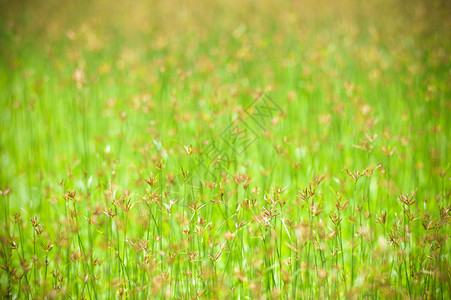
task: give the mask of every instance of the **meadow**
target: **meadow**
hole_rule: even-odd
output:
[[[347,0],[329,1],[210,0],[188,1],[107,1],[0,0],[0,297],[18,299],[149,299],[160,298],[187,299],[447,299],[451,298],[451,247],[450,232],[451,203],[450,141],[451,129],[451,4],[446,1]]]

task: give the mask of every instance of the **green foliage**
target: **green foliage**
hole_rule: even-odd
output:
[[[0,297],[29,298],[245,298],[451,298],[449,220],[451,215],[449,171],[451,90],[451,6],[445,1],[426,2],[414,0],[407,7],[400,1],[242,1],[146,1],[17,2],[0,4],[0,240]]]

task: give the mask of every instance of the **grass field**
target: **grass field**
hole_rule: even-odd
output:
[[[266,299],[360,298],[369,299],[404,298],[450,299],[451,295],[451,242],[450,238],[451,150],[451,4],[446,1],[345,0],[331,1],[208,0],[190,1],[4,1],[0,1],[0,239],[0,297],[22,299],[209,298]]]

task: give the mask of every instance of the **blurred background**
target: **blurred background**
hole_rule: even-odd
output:
[[[438,174],[448,159],[450,75],[451,5],[449,1],[398,1],[388,0],[366,1],[233,1],[1,1],[0,15],[1,151],[2,184],[13,185],[48,178],[43,173],[59,175],[62,165],[78,174],[95,173],[105,165],[111,167],[116,159],[136,163],[134,168],[145,167],[156,139],[171,151],[174,141],[200,149],[204,141],[218,135],[255,97],[256,91],[267,91],[286,113],[278,128],[257,143],[259,148],[280,143],[285,135],[296,144],[288,150],[294,159],[279,167],[283,170],[302,158],[312,167],[304,172],[306,180],[314,173],[337,174],[344,165],[365,168],[366,154],[354,148],[367,134],[382,137],[378,146],[396,147],[400,158],[400,169],[407,168],[405,175],[397,177],[400,184],[409,181],[408,187],[436,184],[427,174]],[[270,156],[260,151],[264,169],[269,168],[264,159],[276,154],[274,148]],[[379,153],[372,163],[383,162],[383,154]],[[281,182],[290,182],[290,173]],[[124,175],[123,181],[128,183],[130,175]],[[330,158],[337,163],[326,163]],[[302,144],[304,150],[295,149]],[[33,190],[30,182],[27,190]]]

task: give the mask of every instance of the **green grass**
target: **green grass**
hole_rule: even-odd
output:
[[[364,4],[357,1],[261,1],[181,1],[99,2],[61,3],[57,1],[0,3],[0,224],[0,294],[2,298],[213,298],[381,298],[419,298],[444,299],[451,298],[449,220],[451,213],[450,194],[451,24],[451,7],[446,1],[426,2],[415,0],[406,7],[401,1],[374,1]]]

